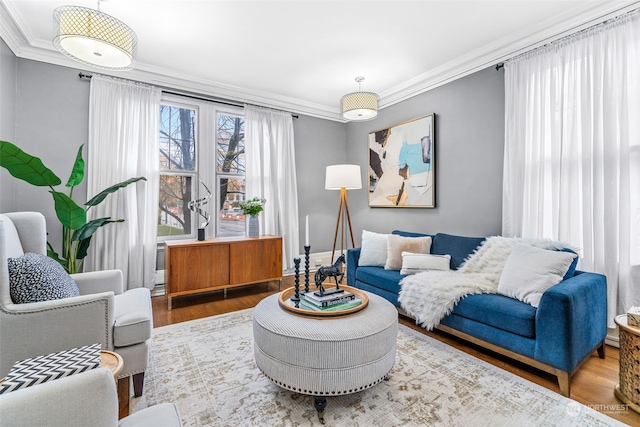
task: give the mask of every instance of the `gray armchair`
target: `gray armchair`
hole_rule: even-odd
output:
[[[123,292],[123,278],[120,270],[103,271],[77,274],[72,275],[80,291],[80,296],[41,302],[16,304],[11,300],[7,259],[18,257],[28,252],[46,254],[46,225],[44,215],[34,212],[0,213],[0,378],[5,376],[16,361],[77,347],[100,343],[103,349],[117,352],[125,360],[118,386],[120,395],[129,397],[129,376],[133,377],[135,397],[142,395],[144,375],[148,360],[148,343],[153,325],[150,292],[144,287]]]
[[[38,426],[57,427],[135,427],[177,427],[181,425],[179,414],[175,404],[165,403],[146,408],[118,421],[118,404],[114,378],[107,368],[100,368],[0,395],[0,427],[34,427]]]

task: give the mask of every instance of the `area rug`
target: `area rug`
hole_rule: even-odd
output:
[[[397,359],[388,379],[370,389],[351,395],[328,397],[325,418],[326,426],[382,426],[537,426],[610,426],[625,425],[594,410],[471,356],[405,326],[399,325]],[[131,412],[163,402],[174,402],[178,407],[184,426],[320,426],[312,397],[298,394],[279,388],[263,375],[253,361],[252,308],[229,314],[206,318],[154,329],[151,341],[150,361],[145,376],[144,395],[131,401]]]

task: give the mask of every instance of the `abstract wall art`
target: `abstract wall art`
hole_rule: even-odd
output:
[[[369,207],[396,207],[435,208],[435,114],[430,114],[425,116],[414,119],[377,131],[369,133],[368,137],[369,159]]]

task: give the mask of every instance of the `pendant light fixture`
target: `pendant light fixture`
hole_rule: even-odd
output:
[[[53,13],[54,17],[56,33],[53,43],[59,51],[78,62],[100,68],[112,70],[129,70],[133,68],[137,45],[137,36],[131,28],[119,20],[100,11],[100,2],[105,0],[98,0],[98,10],[77,6],[62,6],[55,9]]]
[[[379,98],[377,94],[370,92],[363,92],[360,90],[362,81],[364,81],[364,77],[359,76],[354,79],[359,85],[358,92],[349,93],[341,98],[341,109],[343,118],[350,121],[361,121],[370,120],[376,117],[378,113],[378,104]]]

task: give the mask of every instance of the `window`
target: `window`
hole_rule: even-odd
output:
[[[245,200],[245,162],[244,139],[244,118],[240,116],[218,113],[217,117],[216,144],[216,166],[218,190],[217,198],[219,209],[218,235],[227,235],[244,234],[245,226],[245,218],[240,209],[233,206],[233,202]]]
[[[194,237],[204,218],[189,210],[189,202],[205,196],[204,183],[213,194],[211,200],[201,208],[211,215],[207,235],[245,235],[245,218],[240,209],[232,205],[234,201],[245,200],[244,118],[241,109],[223,109],[209,102],[186,102],[179,97],[163,97],[160,109],[160,147],[159,152],[160,172],[158,226],[158,239]]]
[[[192,235],[192,214],[188,207],[193,195],[193,185],[197,178],[196,157],[196,140],[197,110],[173,105],[164,105],[160,106],[160,128],[159,159],[160,163],[158,237]]]

